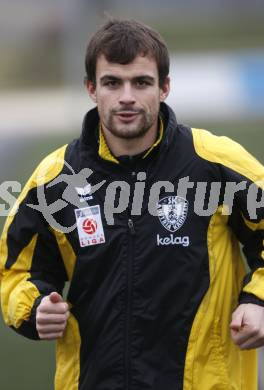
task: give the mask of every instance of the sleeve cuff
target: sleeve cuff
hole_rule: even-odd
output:
[[[255,295],[247,293],[242,291],[239,296],[239,304],[243,304],[250,303],[258,305],[264,307],[264,301],[255,296]]]
[[[45,295],[40,295],[35,301],[31,310],[31,313],[28,321],[23,321],[23,322],[19,328],[12,327],[18,334],[22,335],[27,338],[34,340],[40,340],[36,327],[36,312],[37,308],[41,302]]]

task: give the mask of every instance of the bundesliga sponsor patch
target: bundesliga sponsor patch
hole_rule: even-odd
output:
[[[157,211],[159,219],[162,225],[170,232],[174,232],[180,228],[184,223],[187,215],[188,209],[188,201],[182,197],[176,196],[169,196],[160,200],[157,205]]]
[[[101,244],[105,242],[105,238],[101,216],[100,208],[99,204],[94,206],[92,206],[80,209],[76,209],[75,212],[78,234],[79,238],[80,246],[83,247],[94,245]]]

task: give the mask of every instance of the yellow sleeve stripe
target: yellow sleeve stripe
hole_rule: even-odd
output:
[[[264,220],[262,220],[259,222],[253,222],[248,220],[242,215],[245,225],[251,230],[253,231],[260,230],[264,230]]]
[[[50,228],[50,229],[55,237],[58,244],[59,249],[64,263],[68,278],[70,281],[72,278],[73,272],[75,267],[76,259],[76,254],[75,254],[73,249],[65,234],[54,229]]]
[[[243,288],[243,292],[244,292],[255,295],[256,296],[260,299],[264,301],[264,290],[263,286],[264,274],[264,268],[258,268],[253,274],[251,281]]]
[[[28,245],[22,250],[16,262],[11,269],[5,270],[4,269],[1,286],[1,303],[4,319],[7,325],[12,325],[17,328],[21,325],[24,320],[28,320],[31,310],[36,298],[41,295],[40,294],[36,286],[27,280],[32,275],[28,272],[31,268],[33,255],[37,240],[37,234],[35,234]]]
[[[46,183],[50,181],[57,176],[62,169],[64,164],[64,156],[67,145],[64,145],[63,147],[57,150],[45,158],[36,169],[28,181],[14,205],[6,221],[2,235],[0,243],[0,279],[1,277],[1,270],[4,269],[7,259],[8,250],[7,245],[7,236],[8,230],[14,219],[16,213],[20,205],[26,197],[30,190]]]
[[[20,204],[22,203],[31,189],[44,184],[50,181],[58,175],[64,166],[64,157],[67,144],[45,158],[40,164],[31,176],[17,200],[10,213],[5,224],[0,243],[0,265],[1,287],[1,302],[4,319],[7,324],[19,327],[23,321],[28,319],[35,300],[40,294],[36,286],[27,280],[31,277],[30,272],[34,250],[37,240],[37,234],[34,235],[30,242],[21,252],[16,261],[10,269],[5,269],[8,255],[7,238],[9,228],[13,221]]]
[[[241,145],[227,137],[221,136],[222,137],[216,136],[205,130],[192,128],[192,130],[195,152],[202,158],[211,162],[219,163],[227,167],[244,176],[253,182],[255,182],[260,188],[264,189],[264,168],[258,160],[257,160],[241,146]]]
[[[264,301],[264,297],[263,286],[261,288],[259,287],[263,284],[263,280],[264,274],[263,268],[258,268],[253,274],[251,281],[243,288],[243,291],[246,292],[256,295],[259,299],[263,299]],[[242,215],[245,224],[250,230],[255,231],[260,230],[264,230],[264,220],[262,220],[258,223],[255,223],[251,221],[249,221]],[[260,255],[263,260],[264,260],[264,250],[262,250]],[[263,248],[264,246],[264,239],[262,242]],[[260,285],[257,284],[260,283]]]
[[[55,389],[61,390],[64,389],[79,390],[80,363],[80,354],[81,340],[78,322],[72,314],[70,314],[64,334],[63,338],[57,340],[56,347],[56,366],[55,385]]]
[[[240,145],[227,137],[218,137],[205,130],[196,129],[192,129],[195,151],[200,157],[208,161],[221,164],[247,178],[256,184],[259,188],[264,189],[264,167]],[[264,291],[263,287],[264,273],[264,268],[259,268],[254,273],[251,280],[243,289],[243,291],[255,295],[260,299],[264,300]],[[264,228],[264,221],[257,223],[248,220],[243,217],[247,227],[253,231],[259,230]],[[261,256],[264,260],[264,251],[262,251]]]

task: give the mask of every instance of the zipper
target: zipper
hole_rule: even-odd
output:
[[[128,223],[129,231],[132,236],[135,235],[135,230],[133,221],[130,217],[128,220]]]
[[[133,221],[129,216],[128,223],[128,238],[129,242],[128,247],[127,270],[127,284],[126,303],[126,307],[125,330],[125,389],[128,390],[130,389],[131,369],[131,318],[132,306],[133,284],[133,272],[134,250],[134,241],[135,229]]]

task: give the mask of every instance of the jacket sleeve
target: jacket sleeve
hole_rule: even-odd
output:
[[[255,303],[264,306],[264,190],[264,179],[261,181],[253,182],[245,177],[240,177],[241,182],[245,188],[238,191],[235,195],[231,214],[229,218],[229,225],[242,245],[243,252],[249,269],[247,274],[244,279],[242,290],[239,297],[239,303]],[[237,181],[237,175],[230,171],[228,176]],[[263,174],[264,178],[264,170],[262,166]]]
[[[55,236],[40,212],[30,207],[29,204],[37,204],[37,187],[48,182],[59,173],[62,168],[65,147],[46,158],[35,171],[24,188],[6,221],[0,243],[0,258],[1,306],[5,323],[27,338],[38,339],[35,320],[36,308],[43,297],[53,291],[62,292],[67,276],[61,254]],[[40,171],[46,174],[39,178]]]
[[[245,278],[239,299],[239,303],[254,303],[264,306],[264,166],[258,161],[240,145],[227,137],[218,137],[205,130],[193,129],[194,144],[197,154],[208,161],[215,163],[219,166],[221,174],[222,182],[225,186],[223,203],[229,215],[228,224],[242,245],[249,271]]]

